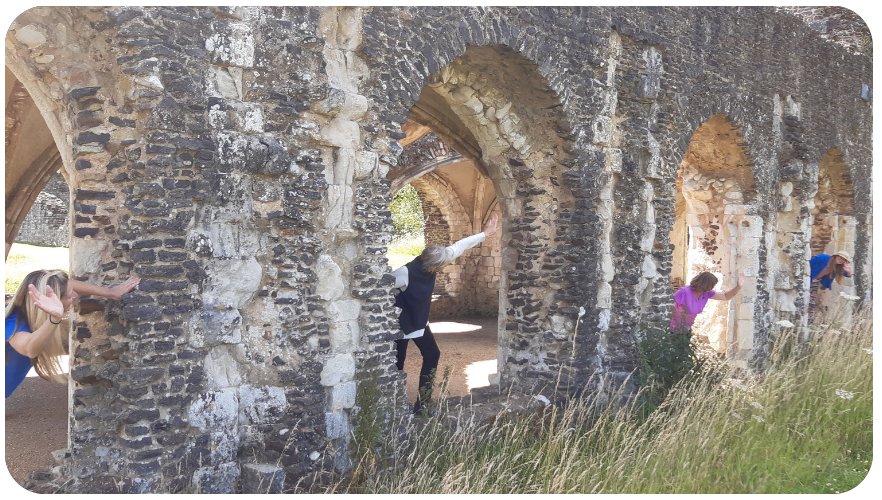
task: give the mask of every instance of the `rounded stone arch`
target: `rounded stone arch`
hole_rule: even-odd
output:
[[[850,169],[838,147],[832,147],[825,153],[818,165],[817,191],[814,197],[814,206],[810,211],[813,218],[811,244],[812,255],[823,253],[831,253],[843,249],[854,255],[854,227],[856,223],[854,205],[854,189]]]
[[[39,107],[29,90],[7,65],[5,69],[6,87],[5,182],[5,257],[9,251],[19,232],[26,217],[39,194],[55,174],[60,171],[69,185],[69,173],[64,169],[64,159],[57,145],[58,141],[46,121],[43,108]]]
[[[595,161],[596,151],[579,150],[578,143],[594,138],[590,122],[585,122],[584,110],[593,108],[568,91],[573,76],[551,63],[562,56],[549,46],[525,48],[523,44],[530,34],[506,35],[489,31],[478,40],[455,29],[437,32],[437,43],[426,44],[420,53],[406,53],[377,45],[366,47],[367,59],[376,74],[391,76],[383,81],[382,98],[379,83],[369,96],[377,102],[376,120],[387,123],[385,138],[380,137],[373,143],[382,161],[394,162],[397,146],[390,138],[403,136],[397,125],[409,120],[431,130],[474,163],[476,169],[492,180],[502,220],[499,289],[499,330],[498,369],[502,382],[530,386],[551,386],[563,363],[573,368],[566,375],[573,381],[587,381],[596,370],[604,368],[597,352],[597,336],[590,333],[596,322],[594,310],[599,262],[594,244],[584,244],[598,228],[588,222],[593,200],[577,206],[573,190],[585,182],[579,174],[568,177],[569,169],[579,162]],[[569,237],[574,212],[579,214],[578,236]],[[590,318],[578,322],[580,305]],[[576,328],[584,333],[574,342]],[[593,198],[587,190],[580,197]],[[577,129],[571,123],[585,123]]]
[[[724,113],[716,113],[694,131],[680,165],[676,181],[675,220],[669,239],[674,246],[671,285],[675,290],[688,284],[694,276],[703,271],[713,272],[720,281],[716,289],[731,289],[739,271],[745,273],[747,280],[739,295],[740,300],[709,302],[703,314],[697,317],[693,331],[700,337],[706,337],[711,346],[719,352],[725,352],[744,368],[752,355],[754,331],[754,308],[757,289],[756,277],[760,267],[759,250],[763,233],[764,220],[760,215],[757,182],[752,169],[752,156],[739,129]]]

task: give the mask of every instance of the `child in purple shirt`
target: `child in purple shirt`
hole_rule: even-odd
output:
[[[674,295],[675,307],[670,327],[673,332],[682,329],[690,330],[697,314],[702,312],[709,299],[718,300],[729,300],[735,296],[743,285],[745,277],[743,273],[739,273],[736,286],[727,292],[718,294],[713,290],[718,280],[711,272],[702,272],[695,277],[688,286],[680,288]]]

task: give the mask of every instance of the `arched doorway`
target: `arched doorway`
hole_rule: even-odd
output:
[[[432,331],[442,353],[439,374],[448,373],[447,394],[452,397],[468,396],[471,390],[489,385],[489,374],[496,372],[500,261],[500,236],[498,232],[468,251],[437,273],[431,313]],[[397,167],[389,171],[393,192],[406,181],[411,182],[401,189],[414,188],[420,200],[424,220],[423,233],[424,244],[446,246],[480,231],[494,213],[498,215],[498,206],[491,181],[477,171],[471,160],[460,155],[425,127],[415,128],[410,121],[403,129],[411,131]],[[405,365],[408,398],[413,401],[416,396],[416,381],[421,361],[417,349],[410,349]],[[403,261],[401,255],[392,255],[390,249],[390,264],[395,260],[394,268]],[[419,133],[426,134],[410,143],[412,136]],[[402,246],[411,250],[412,242]]]
[[[739,295],[731,301],[709,301],[703,314],[698,316],[693,329],[699,340],[709,342],[715,351],[726,354],[740,366],[748,361],[753,348],[754,316],[754,300],[757,294],[755,277],[759,267],[758,249],[762,235],[762,219],[759,215],[756,198],[756,181],[751,170],[752,163],[740,134],[722,113],[713,116],[694,132],[689,148],[684,156],[677,180],[676,217],[670,240],[675,245],[671,277],[673,289],[687,285],[699,272],[710,271],[719,279],[717,290],[732,288],[739,272],[744,272],[747,280]]]
[[[567,260],[554,250],[568,240],[562,239],[575,204],[564,176],[573,159],[571,129],[561,112],[559,99],[538,74],[537,66],[516,52],[501,46],[488,47],[472,46],[454,61],[430,76],[402,129],[407,135],[402,144],[414,141],[413,137],[430,131],[471,163],[472,173],[467,195],[459,192],[457,198],[469,200],[462,204],[468,219],[463,236],[480,231],[483,223],[496,211],[500,212],[502,228],[498,248],[486,243],[467,259],[459,279],[474,291],[459,292],[459,296],[476,297],[471,303],[479,308],[489,308],[490,297],[499,294],[493,305],[498,313],[497,381],[529,387],[551,386],[572,364],[574,322],[568,309],[561,306],[560,294],[571,296],[565,271]],[[449,183],[450,178],[463,175],[464,165],[450,165],[434,169],[432,178],[423,173],[423,182]],[[482,288],[496,293],[475,293]]]
[[[7,295],[13,293],[28,272],[41,268],[69,269],[66,249],[38,248],[28,245],[15,251],[15,268],[10,267],[10,252],[17,241],[52,247],[68,247],[70,239],[70,189],[62,158],[53,135],[33,97],[25,86],[7,66],[5,70],[6,99],[5,160],[5,250]],[[10,473],[16,481],[23,482],[30,472],[46,466],[52,459],[51,452],[68,447],[69,394],[67,385],[43,380],[32,369],[23,382],[6,401],[6,420],[7,461]],[[64,257],[56,262],[53,257]],[[66,372],[68,363],[62,363]],[[71,345],[68,338],[64,345]]]
[[[827,151],[818,166],[817,192],[814,198],[814,207],[810,210],[812,217],[811,252],[812,256],[820,254],[832,254],[838,251],[847,251],[854,260],[855,252],[857,218],[854,212],[854,190],[850,170],[839,149],[834,147]],[[829,290],[818,287],[814,305],[815,325],[826,314],[832,312],[834,304],[843,302],[835,300],[842,294],[855,295],[855,288],[851,279],[845,279],[841,284],[834,281],[833,288]]]

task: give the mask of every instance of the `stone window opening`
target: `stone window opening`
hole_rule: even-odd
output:
[[[671,281],[674,290],[689,284],[692,278],[700,272],[712,272],[718,279],[717,292],[729,290],[734,286],[739,272],[743,272],[748,279],[738,295],[730,301],[710,301],[697,319],[692,329],[698,343],[708,345],[716,353],[725,353],[735,366],[746,368],[753,348],[754,316],[754,301],[756,297],[756,274],[759,268],[758,249],[762,235],[762,220],[756,209],[756,182],[750,169],[752,165],[743,138],[724,114],[713,116],[695,131],[682,163],[677,180],[676,216],[670,239],[675,245]]]

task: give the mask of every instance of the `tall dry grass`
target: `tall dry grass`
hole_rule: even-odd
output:
[[[864,479],[872,454],[872,317],[868,310],[848,320],[834,320],[812,331],[809,339],[800,342],[792,328],[775,332],[767,367],[762,373],[738,380],[724,367],[713,367],[676,385],[660,406],[644,417],[635,404],[601,404],[597,394],[572,401],[561,407],[547,407],[544,412],[482,422],[463,414],[410,422],[409,439],[401,443],[389,461],[362,460],[358,483],[337,483],[331,490],[370,493],[777,493],[846,491]]]

